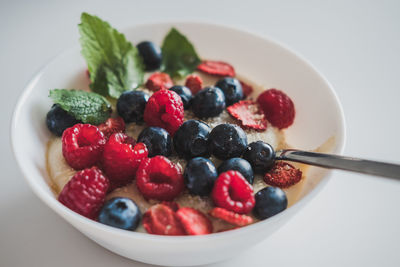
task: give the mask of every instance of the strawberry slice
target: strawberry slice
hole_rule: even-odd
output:
[[[178,219],[181,223],[183,227],[188,235],[201,235],[208,234],[212,233],[212,225],[210,220],[201,212],[195,209],[188,207],[184,207],[179,209],[176,213]]]
[[[267,126],[267,122],[263,113],[259,108],[258,104],[251,100],[242,100],[228,107],[227,110],[230,115],[241,122],[241,125],[245,128],[251,128],[257,130],[262,131],[266,130]]]
[[[149,77],[146,83],[146,88],[147,88],[155,92],[160,90],[167,89],[171,88],[173,86],[173,82],[171,78],[167,73],[159,72],[155,72]]]
[[[185,86],[189,88],[191,91],[194,96],[198,91],[199,91],[202,89],[203,85],[203,81],[200,76],[193,74],[188,76],[187,77],[185,82]]]
[[[162,235],[185,235],[185,232],[175,213],[169,206],[162,204],[156,204],[146,211],[143,216],[142,222],[143,226],[147,232],[151,234]]]
[[[239,214],[220,207],[216,207],[210,211],[210,215],[216,218],[222,219],[223,220],[233,225],[238,226],[244,226],[253,223],[253,221],[252,217],[243,214]]]
[[[286,162],[282,161],[276,161],[270,171],[265,174],[264,179],[265,183],[282,188],[286,188],[291,186],[297,183],[301,180],[302,176],[302,172],[301,170],[296,168],[292,165]]]
[[[227,76],[234,77],[235,75],[235,71],[233,67],[229,64],[225,62],[220,61],[216,61],[206,60],[197,66],[198,70],[212,75],[223,76]]]
[[[242,87],[243,93],[243,98],[245,98],[249,96],[253,91],[253,87],[250,85],[240,80],[239,81]]]
[[[180,208],[179,204],[175,202],[171,201],[163,201],[160,203],[169,207],[175,212]]]
[[[108,119],[103,123],[97,126],[101,132],[103,132],[104,136],[108,139],[112,134],[125,131],[125,124],[124,120],[120,117],[116,117],[118,118],[110,118]]]

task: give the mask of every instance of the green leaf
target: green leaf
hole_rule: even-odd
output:
[[[143,83],[144,77],[144,65],[136,47],[126,40],[125,36],[112,27],[106,22],[97,17],[86,13],[82,13],[81,18],[81,24],[78,25],[80,33],[81,52],[87,63],[92,83],[90,88],[94,91],[104,96],[109,96],[116,99],[125,91],[135,89]]]
[[[183,77],[193,72],[196,68],[201,62],[199,57],[196,52],[194,47],[189,40],[176,29],[172,28],[165,38],[162,45],[162,64],[161,69],[173,77]]]
[[[107,99],[100,95],[92,92],[88,92],[80,90],[56,89],[51,90],[49,96],[55,103],[60,105],[62,109],[66,111],[77,119],[82,121],[83,123],[87,123],[97,125],[103,122],[110,117],[111,111],[111,106]]]

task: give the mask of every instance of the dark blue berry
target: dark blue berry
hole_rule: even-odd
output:
[[[219,88],[215,87],[206,87],[198,92],[194,97],[192,101],[192,110],[198,118],[206,118],[218,116],[225,108],[225,97],[223,92]]]
[[[268,218],[286,209],[288,204],[287,198],[285,192],[281,189],[277,187],[270,187],[272,186],[264,188],[255,194],[255,198],[256,202],[253,211],[254,214],[258,219],[263,220]]]
[[[51,132],[57,136],[61,136],[65,129],[69,128],[78,123],[80,123],[80,121],[76,120],[73,116],[69,114],[61,108],[58,104],[54,104],[51,108],[46,117],[46,122],[47,126],[50,131]]]
[[[243,99],[243,92],[242,87],[240,83],[236,78],[226,77],[221,79],[214,85],[219,88],[224,92],[225,98],[226,106],[229,106]]]
[[[264,174],[273,166],[275,159],[275,152],[271,145],[261,141],[257,141],[250,144],[246,149],[242,157],[247,160],[252,166],[254,172],[260,174]]]
[[[138,207],[135,202],[128,198],[118,197],[111,199],[105,203],[99,214],[98,220],[101,223],[114,227],[127,230],[135,230],[140,222],[141,217],[141,213]]]
[[[247,146],[247,137],[244,131],[238,126],[231,124],[220,124],[213,129],[210,134],[209,139],[209,148],[210,152],[218,158],[223,160],[235,157],[240,157],[246,148]]]
[[[249,162],[241,158],[232,158],[225,161],[218,167],[218,173],[220,174],[227,171],[232,170],[239,171],[250,184],[253,184],[254,178],[254,174],[251,166]]]
[[[137,142],[141,142],[145,144],[148,150],[148,157],[153,157],[157,155],[161,155],[167,157],[171,155],[172,151],[172,139],[169,134],[165,129],[158,127],[148,127],[143,130],[138,137]]]
[[[142,91],[126,91],[120,96],[117,102],[117,109],[118,113],[124,120],[127,123],[133,122],[138,123],[143,123],[143,116],[146,104],[150,96]]]
[[[203,196],[209,195],[212,190],[214,183],[218,176],[217,170],[211,161],[207,159],[201,157],[197,157],[190,160],[187,164],[184,173],[184,179],[186,186],[191,194]]]
[[[175,150],[179,156],[179,157],[184,158],[204,157],[208,157],[210,154],[208,150],[208,143],[209,135],[211,130],[209,126],[201,121],[195,120],[188,120],[182,124],[175,134],[173,139],[174,145]]]
[[[137,49],[138,49],[140,55],[142,56],[146,71],[150,71],[154,70],[159,69],[162,61],[162,55],[160,47],[149,41],[143,41],[137,45]]]
[[[184,109],[188,109],[190,107],[192,99],[192,95],[191,91],[188,87],[180,85],[176,85],[172,87],[168,90],[171,90],[175,92],[181,97],[184,107]]]

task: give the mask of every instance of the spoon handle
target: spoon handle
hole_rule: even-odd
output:
[[[400,180],[400,165],[396,164],[387,163],[355,158],[336,155],[321,153],[304,151],[292,149],[277,151],[277,155],[276,159],[280,160],[284,160],[297,162],[304,163],[321,167],[339,169],[351,171],[385,177]]]

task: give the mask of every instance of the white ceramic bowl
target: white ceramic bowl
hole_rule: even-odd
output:
[[[235,255],[266,238],[285,223],[309,201],[314,197],[327,181],[328,171],[312,167],[307,174],[307,179],[311,182],[308,190],[300,201],[283,212],[264,221],[236,230],[202,236],[189,236],[179,237],[161,236],[125,231],[110,227],[85,218],[70,210],[57,201],[49,186],[45,163],[45,148],[50,136],[45,124],[45,116],[51,105],[48,95],[49,89],[60,88],[73,88],[82,89],[88,86],[88,80],[85,75],[86,66],[78,46],[63,53],[47,65],[29,82],[16,107],[12,122],[12,144],[16,159],[28,183],[39,198],[57,213],[84,234],[102,246],[120,255],[146,263],[177,266],[206,264],[226,259]],[[295,122],[286,132],[287,140],[292,146],[303,149],[314,149],[333,135],[336,140],[331,152],[341,154],[344,144],[345,130],[343,113],[336,94],[328,82],[306,61],[287,48],[274,41],[243,31],[222,26],[200,23],[160,23],[162,24],[140,25],[124,31],[128,39],[134,43],[144,40],[150,40],[160,43],[171,26],[175,26],[192,41],[201,57],[230,62],[236,69],[238,73],[255,82],[268,88],[274,87],[284,90],[294,101],[297,112]]]

